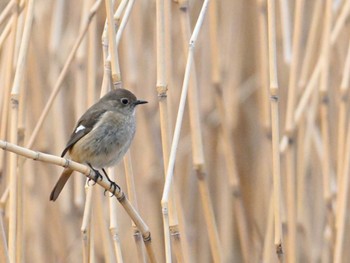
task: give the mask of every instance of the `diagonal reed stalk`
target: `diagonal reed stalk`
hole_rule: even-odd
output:
[[[157,51],[157,81],[156,88],[158,96],[159,104],[160,125],[162,142],[162,149],[164,168],[164,175],[166,175],[167,167],[169,161],[170,143],[171,139],[170,130],[170,122],[171,118],[169,110],[168,93],[168,82],[171,72],[166,61],[166,29],[170,29],[166,25],[166,19],[170,14],[166,10],[166,5],[164,0],[158,0],[156,4],[157,4]],[[172,243],[174,248],[176,257],[178,261],[183,262],[187,258],[185,262],[189,262],[188,244],[185,236],[181,236],[179,229],[178,217],[177,210],[182,209],[181,205],[176,205],[174,193],[175,193],[175,184],[172,184],[171,189],[169,205],[169,229],[165,230],[167,234],[164,241],[167,253],[170,254]]]
[[[59,91],[60,91],[61,85],[75,56],[76,53],[86,33],[94,15],[95,15],[102,1],[103,0],[97,0],[91,8],[90,7],[88,18],[84,25],[83,29],[79,34],[69,55],[56,82],[52,92],[41,114],[33,131],[31,136],[26,145],[27,149],[32,147],[39,132],[48,113],[51,108],[54,101]]]
[[[0,148],[2,149],[21,156],[35,160],[70,168],[85,175],[89,179],[93,180],[95,177],[95,172],[85,165],[64,158],[58,157],[54,155],[46,154],[41,152],[35,151],[1,140],[0,141]],[[127,198],[126,197],[124,192],[119,188],[116,189],[115,196],[130,217],[136,225],[141,233],[147,250],[149,254],[150,260],[152,262],[156,262],[152,248],[151,241],[151,234],[148,227]],[[98,184],[106,190],[112,194],[113,194],[112,190],[110,187],[110,183],[104,176],[103,179],[96,182]]]

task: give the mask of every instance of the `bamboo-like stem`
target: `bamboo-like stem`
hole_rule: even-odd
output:
[[[118,6],[118,7],[115,13],[114,14],[113,18],[115,22],[115,23],[119,28],[120,22],[120,21],[122,14],[124,11],[129,0],[122,0]]]
[[[75,68],[75,91],[74,89],[75,98],[79,99],[80,101],[74,105],[75,109],[76,119],[83,115],[87,107],[87,96],[86,67],[87,41],[87,37],[82,40],[82,41],[76,53],[76,57],[75,59],[76,63]],[[82,207],[84,200],[84,186],[82,183],[81,178],[78,177],[74,177],[74,193],[73,197],[74,203],[77,207]],[[80,27],[79,31],[81,31],[87,18],[88,11],[92,1],[84,1],[81,14]]]
[[[340,188],[341,186],[341,191],[339,192],[339,196],[337,204],[338,204],[337,223],[337,233],[335,243],[333,263],[338,263],[345,262],[341,259],[343,259],[344,240],[346,227],[346,213],[349,195],[350,171],[350,122],[347,128],[347,135],[345,149],[344,154],[345,154],[343,163],[342,172],[341,183]]]
[[[3,214],[4,214],[3,209],[3,207],[1,207],[0,210],[0,257],[3,261],[5,263],[10,263],[8,247],[7,246],[6,237],[3,219],[4,219]]]
[[[120,84],[121,80],[121,77],[119,63],[117,47],[115,35],[116,35],[114,24],[113,15],[113,5],[112,0],[105,0],[106,10],[108,25],[108,37],[109,51],[109,55],[111,63],[112,75],[112,83],[114,88],[118,88]]]
[[[257,0],[257,6],[259,23],[259,76],[261,85],[260,90],[260,102],[262,110],[262,124],[265,129],[267,134],[270,134],[271,128],[271,121],[270,117],[268,101],[266,98],[268,98],[268,89],[269,83],[268,76],[269,78],[268,67],[268,57],[265,50],[268,50],[267,30],[266,9],[266,4],[264,0]],[[268,138],[269,136],[264,137]]]
[[[336,222],[336,237],[335,242],[334,257],[333,259],[335,263],[341,262],[344,246],[345,222],[347,202],[349,187],[348,188],[349,180],[350,136],[350,127],[347,128],[347,138],[345,141],[345,134],[347,119],[347,110],[348,96],[350,73],[349,75],[350,67],[350,41],[349,44],[346,59],[343,71],[343,76],[340,87],[340,94],[338,116],[338,123],[337,158],[337,182],[338,188]]]
[[[337,148],[337,184],[339,189],[342,186],[341,179],[343,172],[342,170],[344,157],[345,133],[344,133],[346,125],[347,115],[348,117],[347,111],[348,95],[350,75],[350,41],[349,43],[346,59],[343,71],[343,75],[342,80],[340,85],[339,98],[338,121],[338,125]],[[341,191],[339,190],[339,194]]]
[[[163,190],[162,201],[161,201],[163,217],[164,231],[165,239],[170,239],[169,232],[168,202],[169,198],[170,190],[174,169],[176,153],[177,148],[179,141],[180,134],[185,106],[190,77],[191,68],[193,61],[193,53],[196,40],[200,29],[203,22],[205,12],[208,6],[209,1],[207,0],[203,4],[201,11],[194,30],[191,38],[189,44],[189,49],[186,66],[185,74],[178,111],[175,128],[170,153],[168,167],[166,175],[166,179]],[[171,250],[166,250],[166,261],[167,263],[171,262]]]
[[[336,41],[336,39],[339,34],[339,33],[344,26],[345,23],[350,11],[350,2],[348,1],[344,1],[344,4],[342,8],[341,7],[341,12],[338,17],[335,23],[331,33],[330,35],[330,39],[331,45],[335,45],[334,44]]]
[[[93,188],[85,187],[86,191],[86,200],[85,204],[83,217],[81,229],[82,246],[83,262],[86,263],[90,262],[90,244],[91,224],[91,219],[93,200],[92,196],[93,194]]]
[[[202,206],[204,211],[204,215],[209,237],[209,242],[214,262],[221,262],[221,247],[219,238],[211,200],[209,192],[207,178],[205,169],[204,150],[203,148],[202,131],[200,123],[199,107],[198,102],[198,89],[195,65],[193,60],[190,75],[188,97],[188,102],[190,124],[192,144],[192,150],[193,166],[196,173],[199,185],[200,195]],[[190,19],[187,8],[183,5],[181,7],[182,14],[181,19],[183,31],[184,47],[184,51],[187,52],[187,42],[190,37],[190,31],[191,27],[190,23]],[[203,3],[203,9],[205,3]]]
[[[293,55],[294,57],[294,53],[292,53],[292,49],[291,44],[292,43],[291,38],[291,29],[290,20],[291,22],[290,15],[289,4],[287,0],[280,0],[279,3],[281,16],[283,41],[283,56],[284,60],[288,65],[291,61]]]
[[[130,148],[129,150],[126,154],[123,159],[124,161],[125,175],[126,173],[125,179],[126,177],[127,189],[128,195],[131,202],[136,209],[138,209],[138,205],[136,195],[135,185],[132,166],[131,159]],[[136,228],[135,224],[132,221],[133,235],[134,239],[137,249],[138,254],[139,262],[145,262],[145,258],[144,251],[141,241],[141,235],[140,231]]]
[[[119,232],[117,216],[118,213],[116,203],[111,200],[110,200],[109,204],[110,210],[110,225],[109,229],[110,231],[110,235],[111,235],[114,248],[115,257],[117,260],[117,262],[124,262],[123,259],[121,249],[121,244],[119,236]],[[111,180],[114,181],[115,179],[115,169],[110,168],[112,169],[108,169],[108,174]],[[130,200],[133,205],[132,200]]]
[[[281,181],[280,160],[279,141],[280,143],[279,120],[279,114],[278,103],[279,99],[278,94],[277,64],[276,57],[276,43],[275,0],[268,0],[268,31],[269,65],[270,87],[270,100],[271,114],[272,136],[272,153],[273,175],[273,188],[274,210],[274,243],[276,247],[276,252],[280,259],[283,252],[283,245],[282,247],[283,238],[281,218]]]
[[[311,62],[315,47],[317,38],[316,38],[318,30],[318,24],[320,21],[321,16],[322,12],[322,1],[320,0],[316,0],[314,5],[310,29],[308,34],[307,45],[306,43],[305,53],[303,61],[301,65],[300,77],[298,82],[298,86],[300,90],[304,90],[309,73],[310,75]]]
[[[17,5],[16,0],[13,0],[9,1],[5,8],[3,10],[0,15],[0,25],[2,25],[2,23],[6,20],[16,6]]]
[[[327,208],[331,209],[331,199],[330,184],[331,180],[330,173],[331,169],[330,156],[330,146],[329,123],[329,98],[328,94],[329,90],[328,86],[329,78],[329,72],[330,50],[330,40],[332,20],[332,0],[327,0],[325,10],[324,31],[323,35],[322,58],[321,80],[319,89],[321,102],[320,108],[321,112],[321,126],[323,145],[323,154],[322,169],[324,184],[324,197]],[[332,211],[327,211],[330,213]]]
[[[121,38],[122,34],[124,31],[130,16],[135,0],[129,0],[125,10],[125,12],[116,35],[116,45],[118,49],[119,45]]]
[[[0,148],[4,150],[8,151],[17,155],[23,156],[27,158],[61,166],[66,168],[70,168],[83,174],[90,179],[94,180],[95,176],[95,172],[87,166],[73,161],[68,159],[63,158],[53,155],[44,153],[37,151],[33,151],[27,148],[23,147],[1,140],[0,141]],[[124,192],[119,188],[116,189],[115,193],[112,192],[113,189],[110,188],[110,182],[104,176],[102,179],[95,182],[112,194],[114,194],[117,199],[138,228],[142,234],[143,239],[146,246],[147,251],[150,258],[150,262],[156,262],[156,261],[151,241],[151,234],[148,227],[135,209],[130,202],[126,197]]]
[[[99,227],[99,229],[92,228],[94,232],[100,233],[102,240],[103,249],[104,253],[105,261],[107,263],[115,262],[116,260],[114,256],[113,249],[113,243],[112,245],[113,240],[111,240],[110,236],[110,231],[107,224],[106,219],[104,215],[104,200],[102,200],[102,197],[99,193],[98,195],[95,191],[94,198],[94,212],[94,217],[92,217],[92,224]],[[111,201],[114,199],[110,198],[108,199]],[[96,249],[92,249],[93,252]],[[117,261],[120,262],[122,261]]]
[[[156,87],[159,103],[159,110],[161,130],[163,160],[164,164],[164,175],[166,175],[167,167],[169,162],[170,142],[171,138],[170,131],[170,117],[168,106],[169,106],[167,96],[168,87],[167,82],[167,76],[170,76],[170,71],[167,75],[166,54],[166,19],[165,0],[158,0],[156,12],[157,18],[157,82]],[[175,202],[174,193],[175,186],[173,183],[171,188],[168,214],[169,212],[169,229],[170,235],[164,236],[171,239],[165,239],[165,249],[169,254],[171,250],[171,244],[173,241],[176,258],[182,263],[184,260],[184,254],[186,254],[186,261],[189,262],[188,254],[183,251],[184,243],[183,245],[179,230],[177,209],[181,209],[181,206],[177,207]]]
[[[18,218],[17,214],[18,196],[18,181],[17,166],[18,156],[14,154],[9,154],[9,183],[10,187],[9,204],[9,224],[8,243],[9,257],[11,262],[16,262],[17,246],[17,228]],[[18,112],[19,96],[20,92],[19,87],[21,74],[22,67],[18,67],[16,70],[14,83],[13,83],[11,91],[10,125],[9,136],[10,141],[16,144],[18,141]],[[9,48],[9,57],[10,69],[12,68],[15,52],[16,35],[18,30],[17,26],[18,22],[18,14],[16,11],[13,16],[13,22],[11,32],[11,40]],[[7,79],[8,80],[7,84],[9,84],[12,76],[11,71],[8,72]],[[16,4],[17,6],[19,2],[17,0]],[[23,53],[22,56],[23,59]]]
[[[272,254],[273,249],[272,244],[273,244],[274,232],[274,203],[273,196],[271,195],[268,213],[267,228],[264,240],[264,245],[262,258],[262,262],[265,263],[272,262],[273,256],[273,252]]]
[[[13,22],[12,18],[11,18],[8,23],[7,23],[0,36],[0,50],[1,50],[4,43],[7,38],[10,34],[12,26],[12,20]]]
[[[296,208],[296,179],[295,168],[296,164],[295,155],[296,150],[295,143],[295,128],[294,117],[295,103],[297,95],[297,80],[299,65],[300,51],[302,23],[304,2],[303,0],[297,0],[296,4],[294,20],[293,41],[293,53],[290,70],[288,90],[288,95],[286,119],[286,125],[285,130],[288,137],[288,146],[285,154],[286,162],[286,184],[288,185],[287,190],[287,225],[288,229],[287,236],[287,262],[294,263],[297,261],[296,232],[297,209]]]
[[[254,256],[250,250],[252,246],[249,233],[247,222],[247,218],[243,203],[240,182],[238,175],[236,164],[236,160],[233,149],[234,144],[229,132],[229,128],[226,121],[226,115],[223,103],[222,104],[223,98],[220,88],[217,85],[216,90],[216,105],[219,111],[221,118],[221,127],[223,138],[225,142],[224,147],[224,154],[227,170],[229,183],[234,205],[234,211],[235,217],[237,221],[240,242],[242,249],[242,254],[245,262],[249,262]]]
[[[52,92],[43,110],[28,142],[26,145],[27,149],[32,147],[45,119],[46,118],[51,107],[59,91],[60,91],[61,85],[75,56],[76,52],[79,47],[81,42],[85,36],[86,33],[92,19],[96,13],[102,1],[103,0],[97,0],[93,6],[89,10],[88,20],[86,21],[82,31],[80,32],[68,57],[56,82]]]
[[[228,120],[223,101],[225,100],[222,95],[221,84],[222,83],[218,58],[218,46],[216,41],[218,36],[217,32],[216,1],[211,1],[210,16],[211,21],[210,25],[211,31],[211,60],[213,64],[212,67],[212,81],[215,91],[216,106],[219,112],[219,116],[221,117],[221,127],[223,138],[225,142],[223,146],[225,154],[224,154],[229,183],[234,205],[234,212],[237,222],[240,241],[244,262],[249,262],[254,256],[251,252],[251,241],[248,232],[247,219],[242,199],[240,181],[238,175],[234,153],[233,149],[234,145],[233,141],[230,135],[230,128],[228,125]]]

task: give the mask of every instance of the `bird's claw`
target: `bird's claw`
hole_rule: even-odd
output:
[[[110,192],[113,193],[109,196],[111,197],[115,196],[115,195],[117,188],[120,189],[120,187],[114,182],[110,180],[109,179],[110,185],[110,186],[109,190],[113,190]],[[104,196],[108,190],[106,189],[104,192]]]

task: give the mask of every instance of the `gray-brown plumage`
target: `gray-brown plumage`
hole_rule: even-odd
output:
[[[136,127],[135,118],[135,107],[139,104],[147,103],[146,101],[138,100],[133,93],[124,89],[118,89],[109,92],[104,96],[95,104],[86,111],[79,120],[65,148],[62,153],[62,157],[68,152],[71,159],[77,162],[84,163],[96,169],[101,169],[112,166],[118,163],[127,151],[134,136]],[[73,171],[69,168],[65,168],[58,181],[52,191],[50,196],[50,200],[55,201],[69,178]]]

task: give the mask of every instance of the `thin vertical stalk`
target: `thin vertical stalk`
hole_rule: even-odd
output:
[[[77,51],[75,61],[76,62],[75,69],[75,91],[74,89],[75,97],[75,109],[76,119],[83,115],[86,110],[87,106],[87,84],[86,80],[87,74],[86,70],[87,58],[87,36],[82,41]],[[74,204],[78,207],[82,207],[84,200],[84,184],[82,184],[82,177],[74,177],[74,197],[73,195]],[[79,31],[81,31],[88,16],[88,11],[91,1],[84,1],[81,13],[81,18]]]
[[[341,189],[339,194],[338,205],[339,206],[337,216],[338,216],[337,225],[337,233],[335,243],[335,248],[333,262],[336,263],[341,263],[343,258],[344,238],[345,237],[347,208],[348,200],[349,196],[350,170],[350,122],[347,128],[347,133],[346,144],[344,153],[345,153],[342,170],[342,176],[341,180],[342,184],[340,185]]]
[[[115,36],[116,34],[114,25],[113,14],[113,1],[111,0],[105,0],[106,10],[108,25],[108,34],[109,54],[111,62],[112,76],[112,83],[114,88],[118,88],[120,84],[121,80],[121,76],[119,64],[118,54],[116,40]]]
[[[129,150],[124,157],[123,162],[124,160],[124,167],[126,176],[127,190],[130,201],[137,210],[138,208],[137,198],[136,196],[135,183],[133,174],[133,170],[132,166],[130,148]],[[145,256],[143,246],[141,241],[142,239],[140,231],[137,228],[134,222],[132,222],[133,235],[134,239],[137,249],[138,254],[139,262],[145,262]]]
[[[288,65],[291,61],[293,55],[294,57],[294,52],[292,55],[291,38],[291,28],[290,21],[291,21],[290,17],[289,2],[286,0],[279,0],[280,4],[279,3],[280,9],[280,16],[282,28],[282,32],[283,38],[282,37],[283,43],[283,56],[284,60]]]
[[[157,10],[156,8],[157,22],[156,24],[157,28],[157,81],[156,88],[158,95],[161,132],[162,144],[162,149],[164,164],[164,175],[166,175],[167,167],[169,161],[170,143],[171,138],[170,131],[170,119],[168,105],[167,92],[168,90],[167,79],[170,75],[169,69],[167,73],[166,54],[166,19],[165,0],[157,0]],[[172,190],[171,188],[168,214],[169,212],[169,230],[170,234],[169,236],[172,240],[169,239],[165,240],[166,251],[170,251],[172,242],[174,245],[175,255],[179,261],[184,261],[184,254],[182,241],[179,230],[177,209],[181,209],[181,206],[177,207],[175,202],[174,193],[175,184],[172,184]],[[189,260],[187,255],[187,261]]]
[[[85,263],[89,263],[90,261],[90,245],[91,224],[91,219],[93,200],[92,196],[93,194],[93,188],[91,187],[85,187],[86,189],[86,199],[83,216],[82,224],[81,228],[82,248],[83,262]]]
[[[326,207],[329,209],[331,208],[331,202],[330,181],[331,183],[330,172],[331,166],[330,159],[330,150],[329,119],[329,87],[328,89],[329,82],[329,72],[330,50],[330,40],[332,20],[332,0],[326,0],[325,14],[322,53],[322,64],[320,84],[320,90],[319,88],[321,103],[320,107],[321,121],[321,127],[323,146],[322,171],[323,175],[324,189],[324,199]],[[330,216],[332,212],[331,210],[328,210],[328,216]]]
[[[115,257],[117,260],[117,262],[124,262],[123,259],[121,249],[121,242],[119,236],[119,232],[117,216],[118,212],[117,211],[117,204],[114,200],[110,199],[109,205],[110,209],[110,234],[112,238],[114,249]],[[109,170],[108,168],[108,174],[111,180],[114,181],[115,177],[115,169],[110,168]],[[137,209],[136,206],[135,209]]]
[[[195,64],[193,61],[190,73],[188,96],[188,102],[190,124],[192,144],[192,151],[193,167],[196,173],[199,185],[200,196],[204,212],[204,216],[209,236],[209,242],[214,262],[221,262],[221,247],[216,224],[212,206],[212,203],[209,192],[207,178],[207,174],[205,170],[204,149],[203,144],[198,101],[198,88]],[[188,8],[182,5],[181,10],[181,24],[183,29],[184,49],[185,53],[187,50],[187,40],[191,37],[190,32],[191,28]],[[202,8],[204,7],[204,3]]]
[[[286,163],[286,174],[287,194],[287,225],[288,229],[287,236],[287,261],[290,263],[294,263],[297,261],[296,232],[297,217],[296,200],[296,175],[295,171],[296,161],[295,156],[296,152],[295,137],[295,124],[294,119],[295,103],[297,95],[297,86],[298,70],[300,66],[299,60],[300,58],[300,48],[302,33],[303,10],[304,4],[304,0],[297,0],[296,5],[294,19],[293,42],[293,55],[291,59],[291,63],[289,79],[287,108],[286,119],[286,125],[285,130],[288,137],[288,146],[285,153]]]
[[[340,86],[339,96],[340,96],[339,100],[338,119],[338,125],[337,148],[337,179],[338,183],[337,183],[339,190],[341,186],[341,179],[343,172],[342,170],[344,157],[345,134],[344,132],[346,125],[347,115],[348,117],[347,111],[348,95],[350,75],[350,40],[348,48],[346,59],[343,71],[343,75],[342,80]]]
[[[304,90],[308,76],[310,73],[311,64],[313,54],[315,57],[315,47],[317,38],[318,26],[319,22],[320,24],[320,20],[322,12],[322,1],[320,0],[316,0],[313,8],[311,24],[306,45],[304,58],[301,64],[300,79],[299,77],[298,86],[301,90]]]
[[[279,257],[281,257],[283,250],[282,241],[283,243],[283,238],[281,218],[281,182],[280,159],[279,142],[280,142],[279,119],[279,114],[278,103],[279,99],[278,94],[277,63],[276,58],[276,39],[275,0],[268,0],[268,31],[269,65],[270,87],[270,100],[271,114],[272,136],[272,153],[273,175],[273,188],[274,210],[274,243],[276,247],[276,252]]]
[[[18,159],[17,155],[11,153],[9,156],[9,183],[10,187],[9,204],[9,228],[8,241],[9,257],[11,262],[16,262],[17,228],[17,216],[18,184],[17,163]],[[19,67],[16,69],[15,80],[12,86],[11,93],[10,125],[9,138],[11,142],[17,144],[18,140],[18,110],[20,87],[20,79],[23,67]],[[9,69],[8,73],[6,77],[6,81],[5,85],[11,85],[12,71],[12,67],[14,63],[16,36],[18,28],[17,29],[18,17],[18,12],[14,12],[13,17],[13,22],[11,32],[11,38],[9,39],[10,43],[8,47],[8,61]],[[15,2],[18,8],[19,1]]]
[[[211,6],[209,14],[211,22],[210,27],[211,37],[210,35],[211,45],[211,60],[213,64],[212,67],[212,80],[215,90],[216,107],[217,107],[221,121],[221,128],[223,136],[224,146],[224,155],[230,188],[234,206],[234,214],[237,221],[240,243],[244,260],[244,262],[248,262],[254,257],[251,252],[251,247],[252,247],[248,232],[247,219],[242,199],[240,181],[238,175],[236,164],[236,160],[233,149],[234,145],[232,138],[230,135],[230,129],[228,125],[228,121],[224,106],[221,85],[222,83],[219,64],[218,60],[219,56],[217,41],[218,34],[217,33],[216,2],[215,0],[211,2]]]

